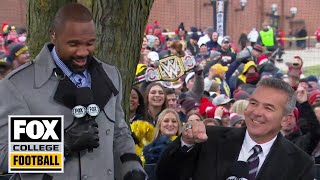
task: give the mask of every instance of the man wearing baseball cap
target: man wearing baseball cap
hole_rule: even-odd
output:
[[[223,94],[228,95],[226,96],[230,97],[231,93],[230,89],[225,79],[226,77],[226,72],[228,71],[228,67],[226,66],[220,65],[222,64],[217,63],[210,68],[209,72],[209,76],[218,83],[220,84],[220,93]]]
[[[217,106],[223,106],[224,108],[229,110],[233,102],[234,104],[235,100],[231,98],[230,98],[224,94],[221,94],[219,95],[212,100],[212,103]]]
[[[221,64],[225,66],[229,65],[236,60],[236,55],[235,51],[231,46],[231,38],[228,36],[224,36],[221,42],[220,46],[217,51],[221,53],[222,58]]]
[[[311,87],[315,89],[319,88],[318,79],[317,77],[313,75],[309,75],[307,78],[308,83]]]

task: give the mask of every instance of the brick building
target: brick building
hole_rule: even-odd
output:
[[[279,23],[279,29],[282,29],[287,35],[290,28],[294,30],[301,26],[305,25],[309,35],[313,35],[320,23],[320,16],[318,16],[318,12],[320,9],[320,0],[262,0],[248,0],[244,10],[240,10],[240,0],[228,0],[227,33],[237,41],[241,32],[250,33],[251,28],[255,27],[259,30],[261,27],[262,22],[267,21],[271,22],[271,17],[266,14],[271,12],[271,5],[274,3],[278,5]],[[186,29],[189,30],[191,26],[195,26],[204,29],[205,27],[213,25],[213,9],[210,0],[155,0],[148,22],[152,24],[156,19],[160,25],[167,28],[172,31],[177,28],[180,22],[184,22]],[[297,7],[298,10],[297,15],[293,18],[289,18],[290,14],[289,11],[291,7]]]
[[[295,30],[298,26],[305,25],[309,35],[312,35],[320,24],[320,16],[317,15],[320,8],[320,0],[247,0],[248,2],[244,10],[243,11],[239,10],[240,5],[239,0],[228,0],[227,33],[236,40],[241,32],[249,32],[252,27],[261,28],[261,23],[264,21],[270,21],[271,17],[267,16],[266,14],[271,12],[271,4],[275,2],[278,6],[278,11],[280,18],[279,25],[279,29],[283,29],[287,35],[290,28]],[[186,28],[188,31],[192,25],[203,29],[213,24],[213,11],[210,0],[154,0],[154,4],[151,11],[149,19],[149,23],[153,23],[156,19],[160,25],[172,31],[177,28],[180,22],[184,22]],[[1,0],[0,13],[0,22],[8,22],[11,24],[18,26],[25,26],[26,18],[26,13],[25,0]],[[290,15],[289,10],[292,6],[297,7],[298,11],[297,15],[292,19],[285,17]]]
[[[2,25],[2,22],[7,22],[18,27],[24,27],[26,23],[26,9],[25,0],[1,0],[0,13],[0,22]]]

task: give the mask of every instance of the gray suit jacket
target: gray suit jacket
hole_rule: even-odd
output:
[[[36,58],[17,69],[8,75],[5,79],[0,81],[0,93],[2,96],[0,102],[0,172],[6,172],[8,168],[8,115],[64,115],[64,127],[68,127],[72,123],[74,118],[71,113],[71,109],[54,100],[54,96],[59,83],[53,72],[56,66],[50,54],[49,45],[51,44],[46,44]],[[139,169],[143,170],[138,161],[127,161],[123,163],[120,160],[120,156],[126,153],[135,153],[135,146],[131,136],[127,125],[124,120],[124,114],[121,107],[122,93],[122,84],[119,71],[114,67],[96,60],[102,67],[118,92],[117,95],[112,94],[107,103],[96,118],[99,128],[99,132],[100,146],[91,153],[86,150],[81,152],[76,156],[74,156],[66,161],[64,167],[64,173],[58,174],[47,174],[54,179],[66,179],[70,180],[87,179],[94,179],[98,180],[105,179],[109,180],[114,179],[116,175],[117,180],[122,179],[127,172],[133,169]],[[44,174],[15,174],[13,179],[34,180],[43,179]]]

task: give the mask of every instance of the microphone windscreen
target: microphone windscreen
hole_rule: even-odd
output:
[[[246,178],[247,180],[249,173],[249,167],[247,163],[243,161],[236,161],[230,168],[229,172],[227,177],[230,177],[226,179],[228,180],[233,178],[231,177],[244,178],[242,179]]]
[[[92,90],[88,87],[80,87],[82,88],[77,88],[75,93],[76,105],[81,105],[86,106],[90,104],[93,104],[94,100],[93,94]]]

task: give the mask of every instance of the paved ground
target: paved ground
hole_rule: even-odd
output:
[[[289,61],[293,59],[293,57],[298,55],[299,56],[303,59],[304,63],[304,67],[312,66],[316,65],[320,65],[320,48],[316,49],[317,48],[309,48],[305,50],[286,50],[284,55],[283,56],[284,61],[287,62],[291,62]],[[320,68],[319,71],[320,73]]]

